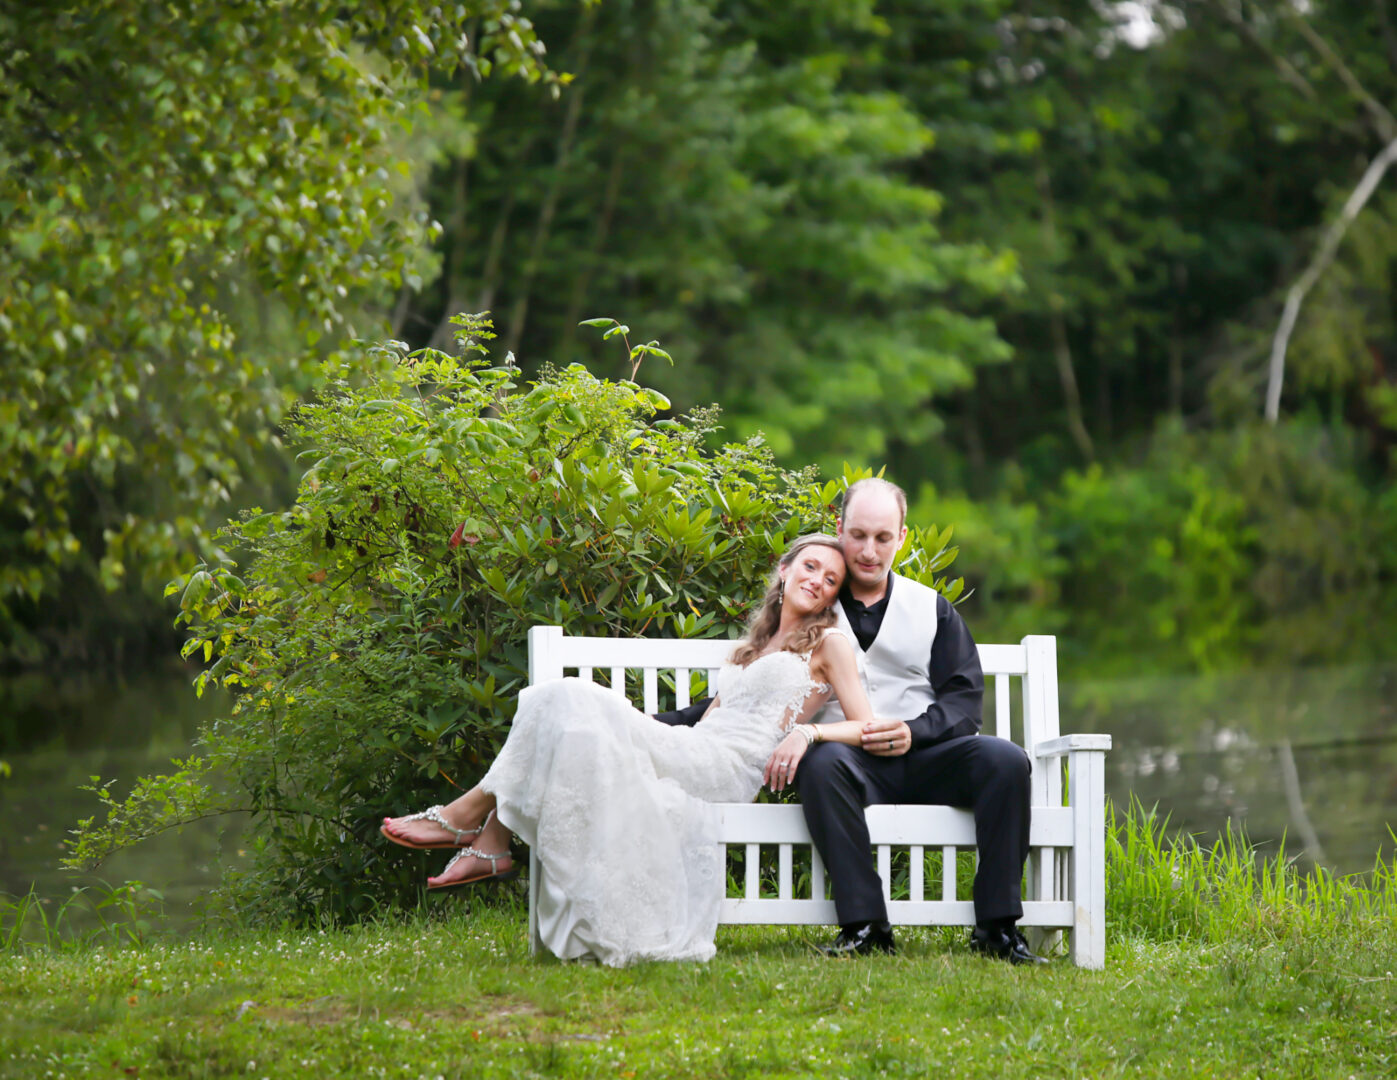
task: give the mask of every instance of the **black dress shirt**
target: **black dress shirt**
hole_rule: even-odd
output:
[[[911,734],[911,748],[926,746],[952,738],[978,733],[982,725],[981,712],[984,684],[983,674],[974,640],[960,615],[945,597],[937,594],[937,631],[931,647],[928,672],[935,699],[922,714],[906,720]],[[869,649],[880,632],[896,578],[891,576],[883,598],[867,606],[853,598],[847,588],[841,591],[840,600],[847,618],[862,649]],[[667,724],[691,726],[701,718],[713,699],[709,696],[684,709],[661,713],[655,718]]]

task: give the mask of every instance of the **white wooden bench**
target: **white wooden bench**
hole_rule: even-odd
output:
[[[1030,845],[1021,927],[1038,928],[1051,945],[1061,931],[1070,931],[1070,957],[1080,967],[1102,968],[1105,948],[1105,822],[1104,759],[1112,738],[1102,734],[1059,735],[1055,637],[1030,635],[1017,645],[980,645],[979,653],[986,680],[985,731],[1020,743],[1033,763]],[[745,879],[742,897],[724,899],[720,922],[732,924],[835,924],[835,903],[826,897],[825,871],[797,804],[721,804],[721,842],[744,848]],[[574,674],[589,680],[604,671],[611,687],[648,713],[689,705],[696,683],[712,684],[734,645],[730,640],[628,639],[565,636],[558,626],[537,626],[528,635],[530,684]],[[894,847],[909,848],[908,899],[888,900],[888,916],[893,925],[974,925],[973,901],[956,892],[957,853],[976,846],[972,813],[945,806],[885,805],[868,807],[866,814],[885,897],[890,897]],[[760,894],[759,853],[763,844],[777,848],[777,896]],[[810,848],[809,895],[793,895],[795,847]],[[536,912],[538,868],[530,852],[530,951],[538,949]],[[940,896],[927,897],[926,854],[941,853]],[[662,676],[673,677],[674,692],[661,702]],[[1020,687],[1015,710],[1011,688],[1016,679]]]

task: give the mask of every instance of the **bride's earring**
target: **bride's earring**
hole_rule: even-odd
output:
[[[784,602],[784,577],[778,580],[779,591],[778,596],[778,603],[783,604]]]

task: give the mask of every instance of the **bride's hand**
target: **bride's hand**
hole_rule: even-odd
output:
[[[781,742],[771,756],[763,772],[763,783],[774,792],[783,791],[788,784],[793,782],[798,765],[809,745],[808,740],[796,730],[792,730]]]

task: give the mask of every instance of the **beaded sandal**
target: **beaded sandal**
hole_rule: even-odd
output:
[[[467,856],[489,861],[491,865],[491,872],[435,885],[428,884],[428,890],[439,890],[494,880],[502,881],[512,879],[518,876],[518,870],[512,866],[509,870],[499,871],[498,866],[499,861],[512,858],[509,852],[495,853],[484,852],[466,845],[454,854],[443,869],[441,876],[446,875],[456,863]]]
[[[467,848],[470,839],[479,836],[486,827],[495,813],[494,807],[488,812],[480,826],[470,829],[458,829],[447,822],[442,813],[443,807],[437,804],[421,812],[412,814],[396,820],[403,823],[421,820],[426,820],[453,834],[455,839],[449,842],[439,841],[426,843],[413,841],[397,836],[388,830],[387,822],[395,819],[386,819],[379,829],[382,835],[394,843],[413,850],[423,850]]]

